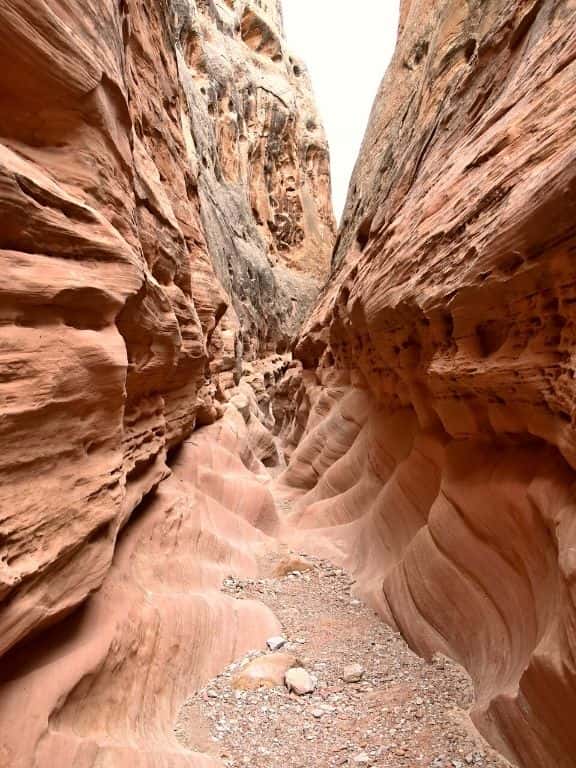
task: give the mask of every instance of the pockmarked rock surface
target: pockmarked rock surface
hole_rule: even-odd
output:
[[[0,6],[0,254],[3,267],[0,312],[0,656],[28,636],[60,620],[102,584],[112,564],[119,534],[140,502],[169,474],[167,456],[199,426],[215,421],[242,373],[242,361],[285,350],[328,267],[333,236],[327,145],[313,103],[306,68],[287,51],[277,2],[180,0],[100,2],[41,0],[10,0]],[[261,452],[274,452],[271,438]]]
[[[574,485],[576,464],[574,389],[576,150],[576,5],[568,0],[403,1],[398,47],[377,99],[352,182],[329,282],[302,335],[296,354],[305,365],[294,432],[302,438],[282,479],[286,498],[297,501],[290,523],[301,529],[293,540],[296,547],[328,556],[347,566],[357,580],[357,591],[427,659],[439,651],[465,666],[475,683],[474,721],[491,743],[522,768],[574,768],[576,693],[574,660],[576,652]]]
[[[191,0],[173,0],[178,43],[176,51],[195,155],[202,222],[210,254],[219,279],[232,299],[232,307],[216,338],[233,357],[229,331],[236,327],[235,342],[246,358],[287,351],[292,338],[310,310],[317,293],[327,277],[336,229],[332,210],[328,147],[313,99],[310,80],[304,63],[289,52],[284,38],[281,7],[279,0],[239,0],[195,3]]]

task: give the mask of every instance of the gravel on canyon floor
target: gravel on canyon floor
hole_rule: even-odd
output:
[[[298,570],[283,575],[253,580],[226,579],[223,589],[236,597],[258,599],[270,607],[282,623],[285,643],[278,652],[283,656],[265,660],[273,654],[265,645],[234,663],[185,703],[174,729],[184,746],[219,757],[230,768],[323,768],[343,766],[366,766],[442,768],[510,768],[508,763],[489,748],[473,728],[468,714],[473,692],[466,672],[449,660],[440,656],[430,665],[412,653],[401,637],[386,626],[372,610],[351,595],[352,582],[344,571],[322,560],[293,558]],[[246,665],[258,659],[271,662],[287,660],[290,665],[303,667],[313,680],[314,692],[301,696],[289,692],[281,677],[275,686],[246,691],[239,680]],[[264,573],[283,573],[277,562],[267,562]]]

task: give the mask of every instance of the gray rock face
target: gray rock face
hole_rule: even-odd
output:
[[[192,0],[173,0],[179,70],[189,107],[191,144],[189,148],[195,160],[204,233],[217,276],[231,299],[236,342],[235,354],[251,358],[267,353],[285,351],[308,312],[328,272],[335,227],[331,204],[328,147],[312,98],[311,86],[304,65],[288,53],[283,35],[280,4],[276,2],[236,2],[233,7],[217,0],[197,4]]]

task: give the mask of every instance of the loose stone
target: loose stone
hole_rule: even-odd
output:
[[[316,689],[316,683],[313,677],[306,669],[300,667],[287,670],[285,677],[285,684],[289,692],[292,692],[299,696],[310,694]]]
[[[272,651],[276,651],[282,648],[287,643],[287,639],[281,636],[275,636],[268,639],[266,643],[268,648]]]
[[[359,682],[363,679],[365,672],[364,668],[359,664],[356,663],[346,666],[343,671],[343,680],[347,683],[352,683]]]

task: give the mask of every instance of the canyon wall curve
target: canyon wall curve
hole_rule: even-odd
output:
[[[0,757],[1,767],[211,765],[214,759],[182,750],[171,729],[180,704],[193,687],[277,629],[277,621],[263,606],[238,603],[219,594],[218,586],[229,572],[254,573],[256,553],[267,547],[277,522],[271,495],[263,484],[263,463],[279,460],[274,438],[265,428],[268,391],[290,364],[285,353],[327,274],[336,229],[331,204],[328,150],[305,65],[287,49],[279,3],[274,0],[71,0],[9,0],[0,6],[0,256],[5,271],[0,293]],[[188,443],[195,429],[204,427],[203,448]]]
[[[70,3],[11,0],[0,9],[2,115],[0,121],[2,163],[0,209],[3,265],[1,349],[2,370],[0,410],[2,539],[0,544],[1,652],[65,614],[100,585],[111,563],[118,533],[142,499],[167,475],[166,454],[190,435],[196,425],[210,424],[221,414],[227,391],[238,384],[242,362],[285,352],[328,267],[333,236],[327,145],[314,107],[305,68],[286,50],[277,3],[171,1]]]
[[[353,571],[361,594],[423,655],[447,654],[467,669],[475,685],[474,720],[485,736],[516,764],[528,768],[574,766],[576,742],[571,720],[576,707],[574,573],[575,432],[573,336],[574,322],[575,125],[576,4],[562,0],[467,2],[404,0],[398,46],[375,103],[352,183],[327,286],[302,334],[296,353],[307,371],[299,398],[302,408],[291,463],[282,479],[287,496],[297,499],[292,519],[298,545],[327,553]]]
[[[328,149],[305,64],[287,49],[279,0],[6,0],[0,9],[0,253],[4,267],[0,311],[0,768],[220,768],[219,755],[184,746],[174,727],[187,695],[281,629],[277,618],[261,601],[237,599],[221,589],[226,576],[255,578],[263,558],[285,546],[338,563],[354,576],[356,592],[425,659],[448,655],[466,670],[474,685],[473,723],[518,768],[574,768],[576,692],[574,347],[576,179],[576,1],[565,0],[402,0],[397,50],[377,95],[338,234],[332,214]]]

